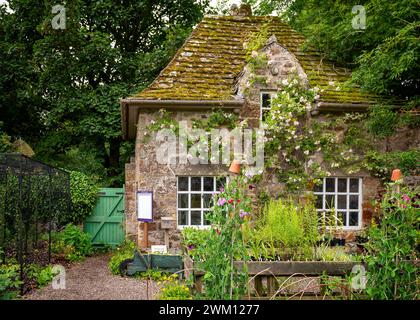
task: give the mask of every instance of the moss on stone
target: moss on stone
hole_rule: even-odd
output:
[[[182,47],[176,54],[174,58],[149,87],[134,96],[135,98],[155,100],[235,100],[234,87],[235,79],[243,69],[246,64],[246,43],[263,28],[267,28],[267,35],[275,35],[279,44],[295,55],[307,75],[310,86],[316,86],[326,89],[321,94],[321,101],[340,103],[374,103],[382,99],[379,97],[363,93],[357,88],[334,91],[329,88],[329,83],[333,82],[337,85],[350,79],[350,71],[344,68],[338,67],[331,62],[322,60],[313,48],[305,48],[305,38],[281,21],[278,17],[264,16],[241,17],[231,16],[207,16],[202,20]]]

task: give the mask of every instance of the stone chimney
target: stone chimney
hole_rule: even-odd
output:
[[[242,16],[244,17],[249,16],[247,17],[252,16],[252,10],[251,5],[242,3],[239,8],[236,4],[233,4],[230,9],[230,15],[235,16]]]

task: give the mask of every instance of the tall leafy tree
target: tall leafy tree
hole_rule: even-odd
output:
[[[43,7],[35,5],[29,1],[20,1],[26,5],[20,5],[15,1],[9,1],[9,7],[4,4],[0,4],[0,120],[2,123],[2,129],[6,131],[10,135],[22,137],[33,142],[37,138],[42,134],[43,128],[40,115],[43,109],[44,105],[42,98],[37,93],[37,82],[39,78],[32,60],[33,52],[33,44],[42,37],[36,29],[37,25],[41,22]]]
[[[247,0],[257,8],[253,11],[262,14],[269,14],[275,10],[293,27],[304,34],[308,38],[308,43],[314,46],[328,58],[354,69],[353,80],[364,89],[381,94],[390,94],[413,100],[418,98],[420,79],[420,13],[418,0],[402,0],[398,1],[388,0]],[[362,5],[366,13],[366,29],[354,29],[351,22],[357,13],[352,13],[352,8],[357,5]]]
[[[13,68],[13,81],[7,84],[23,94],[33,93],[28,99],[32,103],[40,99],[40,107],[32,114],[36,122],[21,120],[43,130],[42,139],[35,145],[38,157],[52,162],[75,146],[80,150],[91,154],[88,158],[101,163],[110,177],[120,174],[122,170],[121,152],[127,149],[121,138],[121,130],[119,98],[130,95],[146,86],[168,62],[195,24],[201,19],[208,4],[206,0],[177,0],[173,1],[157,0],[75,0],[61,2],[66,10],[66,29],[54,29],[51,23],[56,13],[51,13],[56,1],[9,0],[11,11],[2,10],[1,32],[11,41],[1,44],[6,63],[0,65],[3,70],[15,58],[17,66]],[[25,56],[15,55],[13,41],[18,31],[24,34],[25,30],[30,34],[21,36]],[[10,127],[16,127],[17,120],[7,121]],[[66,166],[66,161],[63,157],[59,165]],[[29,101],[23,100],[19,104],[28,105]],[[19,75],[19,67],[25,71]],[[14,106],[8,109],[13,114]],[[16,27],[7,29],[11,24]],[[0,78],[1,84],[7,83]],[[7,78],[12,73],[7,71]],[[8,89],[3,85],[2,90]]]

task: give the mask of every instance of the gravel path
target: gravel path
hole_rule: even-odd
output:
[[[53,289],[51,284],[24,296],[24,299],[31,300],[132,300],[141,300],[152,299],[158,291],[157,283],[149,280],[149,287],[147,291],[147,281],[137,279],[130,277],[124,277],[112,275],[108,268],[109,255],[102,255],[87,258],[83,262],[73,265],[66,270],[66,289]]]

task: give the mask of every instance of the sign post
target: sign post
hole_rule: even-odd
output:
[[[148,223],[153,221],[153,191],[137,191],[137,219],[139,222],[143,222],[143,244],[144,248],[148,248]]]

